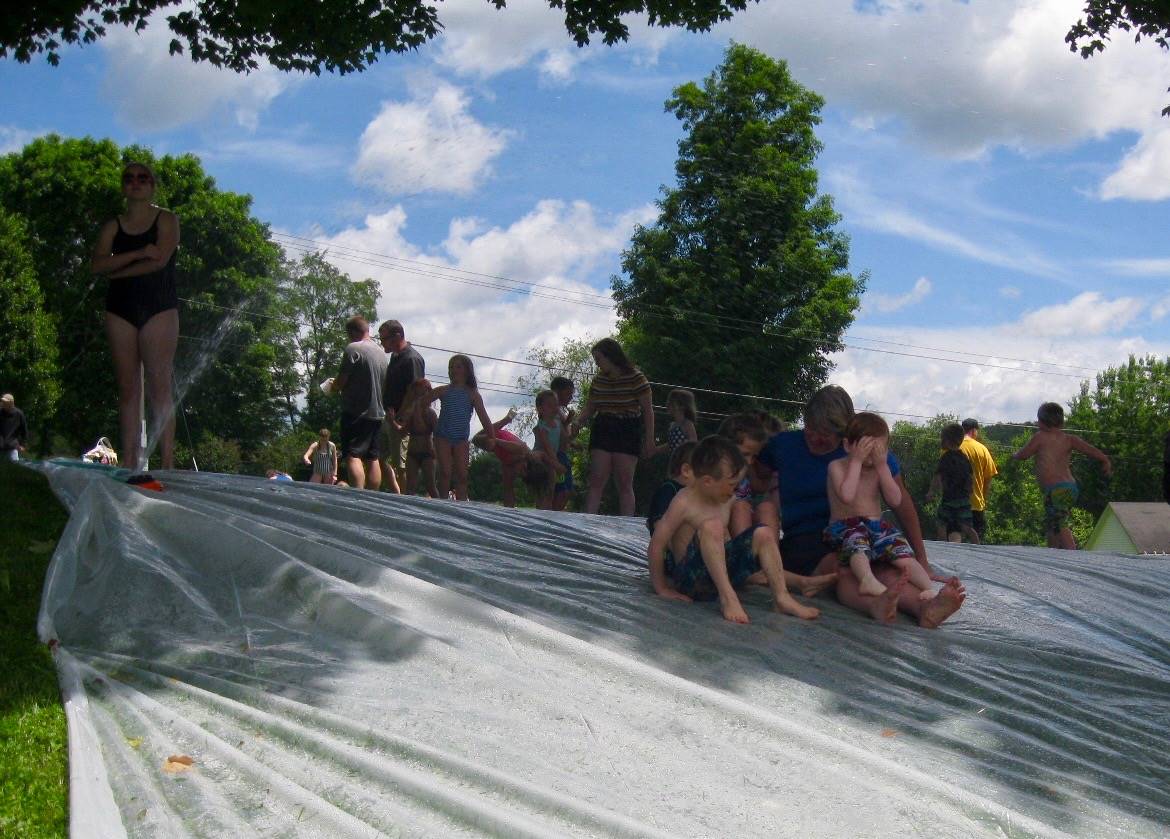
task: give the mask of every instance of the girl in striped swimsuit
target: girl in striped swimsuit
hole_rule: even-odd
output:
[[[451,357],[448,367],[449,384],[432,389],[429,398],[430,402],[440,401],[440,409],[438,422],[434,432],[434,445],[438,468],[438,488],[441,498],[446,498],[453,484],[457,500],[467,501],[470,436],[470,421],[473,413],[479,417],[487,437],[487,450],[494,448],[495,433],[478,390],[473,364],[467,356],[458,354]]]

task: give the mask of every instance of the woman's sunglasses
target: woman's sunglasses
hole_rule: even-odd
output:
[[[153,178],[150,174],[138,172],[140,173],[125,173],[122,177],[122,183],[127,184],[138,182],[136,183],[148,184],[153,183]]]

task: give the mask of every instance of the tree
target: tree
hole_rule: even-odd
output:
[[[336,401],[325,398],[316,385],[339,369],[347,340],[343,325],[351,315],[362,314],[373,318],[379,296],[378,284],[372,279],[354,281],[327,261],[322,253],[305,254],[299,262],[282,260],[279,276],[279,293],[278,316],[286,325],[297,324],[288,334],[295,358],[295,374],[282,383],[284,404],[290,424],[301,421],[314,428],[329,425],[336,410]],[[298,408],[302,394],[305,398],[305,408]]]
[[[258,68],[261,59],[278,68],[320,74],[322,70],[343,73],[365,70],[384,52],[403,52],[420,47],[442,31],[436,7],[422,0],[335,0],[291,6],[278,0],[194,0],[165,18],[174,37],[169,44],[171,54],[186,52],[194,62],[204,61],[242,73]],[[107,35],[107,27],[121,25],[143,31],[156,11],[179,5],[179,0],[59,0],[53,3],[35,2],[6,9],[0,21],[0,58],[12,53],[22,63],[43,52],[53,66],[59,63],[62,44],[91,43]],[[564,10],[566,29],[578,46],[585,46],[597,34],[608,46],[628,38],[624,15],[646,13],[651,25],[683,27],[700,32],[746,8],[748,0],[604,0],[586,3],[579,0],[546,0],[551,8]],[[504,9],[506,0],[485,0],[498,9]]]
[[[109,140],[65,139],[52,134],[34,141],[20,151],[0,158],[0,208],[20,218],[27,231],[27,249],[43,293],[45,310],[57,324],[62,362],[56,379],[62,392],[53,428],[64,450],[77,452],[116,427],[116,391],[104,331],[104,281],[89,272],[90,251],[101,223],[121,211],[120,172],[128,160],[153,164],[160,184],[155,200],[180,214],[182,229],[176,267],[179,279],[181,336],[176,364],[176,391],[187,410],[180,415],[179,437],[197,441],[204,433],[238,441],[246,454],[281,427],[282,418],[272,371],[281,365],[279,330],[268,315],[275,299],[274,270],[279,249],[270,241],[267,227],[250,216],[250,197],[219,191],[194,156],[154,158],[147,148],[120,148]]]
[[[1170,426],[1170,359],[1130,357],[1124,366],[1107,369],[1097,375],[1094,385],[1083,381],[1079,394],[1071,401],[1065,424],[1072,429],[1085,429],[1079,434],[1111,457],[1114,469],[1112,479],[1104,478],[1096,462],[1082,457],[1073,460],[1074,475],[1081,487],[1081,505],[1090,511],[1095,519],[1110,501],[1161,501],[1162,440]]]
[[[15,394],[19,405],[32,418],[52,413],[59,398],[57,333],[53,321],[43,310],[43,296],[37,279],[33,260],[26,247],[27,235],[22,219],[0,209],[0,298],[5,302],[0,308],[0,389]],[[47,441],[41,440],[42,449]]]
[[[665,105],[685,126],[676,164],[677,187],[665,190],[656,224],[637,228],[621,264],[627,278],[613,278],[621,344],[653,381],[706,385],[715,390],[782,398],[801,405],[823,383],[831,366],[827,355],[841,348],[841,336],[852,321],[865,282],[848,274],[848,239],[834,229],[839,219],[828,195],[819,195],[814,161],[822,146],[813,132],[824,100],[792,79],[785,64],[748,47],[732,44],[720,66],[702,84],[682,84]],[[726,413],[753,406],[755,399],[700,394],[700,409]]]
[[[1143,37],[1151,39],[1163,49],[1170,49],[1170,4],[1163,0],[1086,0],[1084,8],[1085,17],[1080,19],[1070,29],[1065,38],[1072,52],[1078,52],[1085,59],[1104,51],[1106,42],[1115,28],[1118,32],[1133,33],[1135,42],[1140,42]],[[1170,105],[1161,110],[1164,116],[1170,116]]]

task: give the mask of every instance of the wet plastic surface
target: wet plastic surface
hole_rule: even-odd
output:
[[[970,594],[963,610],[939,631],[880,626],[822,596],[820,621],[809,623],[771,613],[764,590],[745,596],[751,626],[727,625],[712,604],[683,605],[653,597],[645,567],[644,522],[412,499],[311,485],[182,472],[156,472],[167,492],[145,493],[95,471],[48,465],[50,481],[73,513],[49,571],[39,627],[43,641],[54,638],[70,727],[73,835],[497,836],[1164,836],[1170,828],[1170,560],[928,543],[936,567],[962,576]]]

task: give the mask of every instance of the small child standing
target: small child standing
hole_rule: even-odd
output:
[[[574,488],[572,464],[569,452],[574,437],[572,429],[577,413],[570,407],[575,393],[575,386],[572,380],[564,376],[555,376],[550,383],[550,390],[556,395],[558,403],[558,413],[562,428],[561,444],[557,454],[558,462],[565,468],[554,487],[554,492],[551,509],[564,511]]]
[[[408,436],[405,458],[405,493],[413,496],[417,491],[421,479],[424,483],[429,498],[441,498],[436,484],[436,462],[433,436],[439,417],[431,406],[432,385],[426,378],[420,378],[411,383],[404,398],[402,406],[395,421],[401,434]]]
[[[979,537],[973,526],[973,516],[970,500],[973,478],[972,464],[960,449],[965,436],[964,426],[952,422],[941,429],[940,442],[944,452],[940,458],[926,498],[928,503],[938,496],[941,488],[941,498],[937,513],[939,524],[939,539],[954,542],[961,542],[964,536],[973,544],[980,544]]]
[[[552,481],[541,494],[537,505],[539,509],[553,509],[556,487],[566,475],[571,473],[571,466],[563,456],[565,443],[567,439],[560,412],[560,403],[557,395],[551,390],[540,391],[536,398],[537,423],[534,428],[535,451],[544,459]]]
[[[742,624],[750,622],[734,589],[758,571],[763,570],[777,610],[805,619],[818,618],[820,610],[802,605],[787,591],[775,532],[766,527],[751,528],[734,539],[729,538],[728,527],[735,488],[743,475],[747,463],[732,442],[714,434],[699,442],[691,455],[692,483],[678,492],[665,514],[655,527],[648,549],[651,581],[656,594],[665,598],[683,601],[718,599],[723,617],[729,621]]]
[[[828,463],[827,489],[830,505],[830,523],[825,532],[825,541],[839,547],[841,564],[850,568],[856,578],[862,595],[881,596],[887,589],[873,574],[871,562],[889,562],[909,576],[909,583],[920,590],[919,599],[926,601],[936,596],[929,574],[917,560],[909,543],[900,531],[881,519],[883,498],[892,507],[901,502],[901,489],[892,474],[887,460],[889,427],[879,415],[860,411],[848,424],[843,443],[847,456]]]
[[[698,439],[695,424],[697,413],[695,398],[692,391],[684,389],[673,389],[667,398],[666,407],[672,419],[667,432],[667,442],[658,448],[659,453],[664,451],[672,454],[679,446],[688,441],[696,442]]]
[[[451,357],[448,366],[449,384],[432,389],[428,403],[440,400],[440,413],[434,433],[434,443],[439,472],[438,487],[441,497],[447,497],[454,483],[455,500],[468,501],[467,493],[470,446],[470,421],[473,413],[478,416],[489,441],[484,447],[489,450],[494,446],[495,434],[478,390],[473,363],[466,355],[458,354]]]
[[[1100,461],[1103,475],[1109,477],[1112,471],[1111,461],[1104,453],[1079,437],[1063,431],[1064,419],[1063,409],[1058,403],[1046,402],[1039,407],[1037,415],[1039,428],[1026,445],[1012,455],[1015,460],[1025,460],[1035,456],[1035,474],[1044,496],[1045,512],[1045,528],[1048,546],[1074,550],[1078,547],[1068,525],[1069,515],[1079,496],[1079,488],[1071,473],[1070,456],[1073,449]]]

